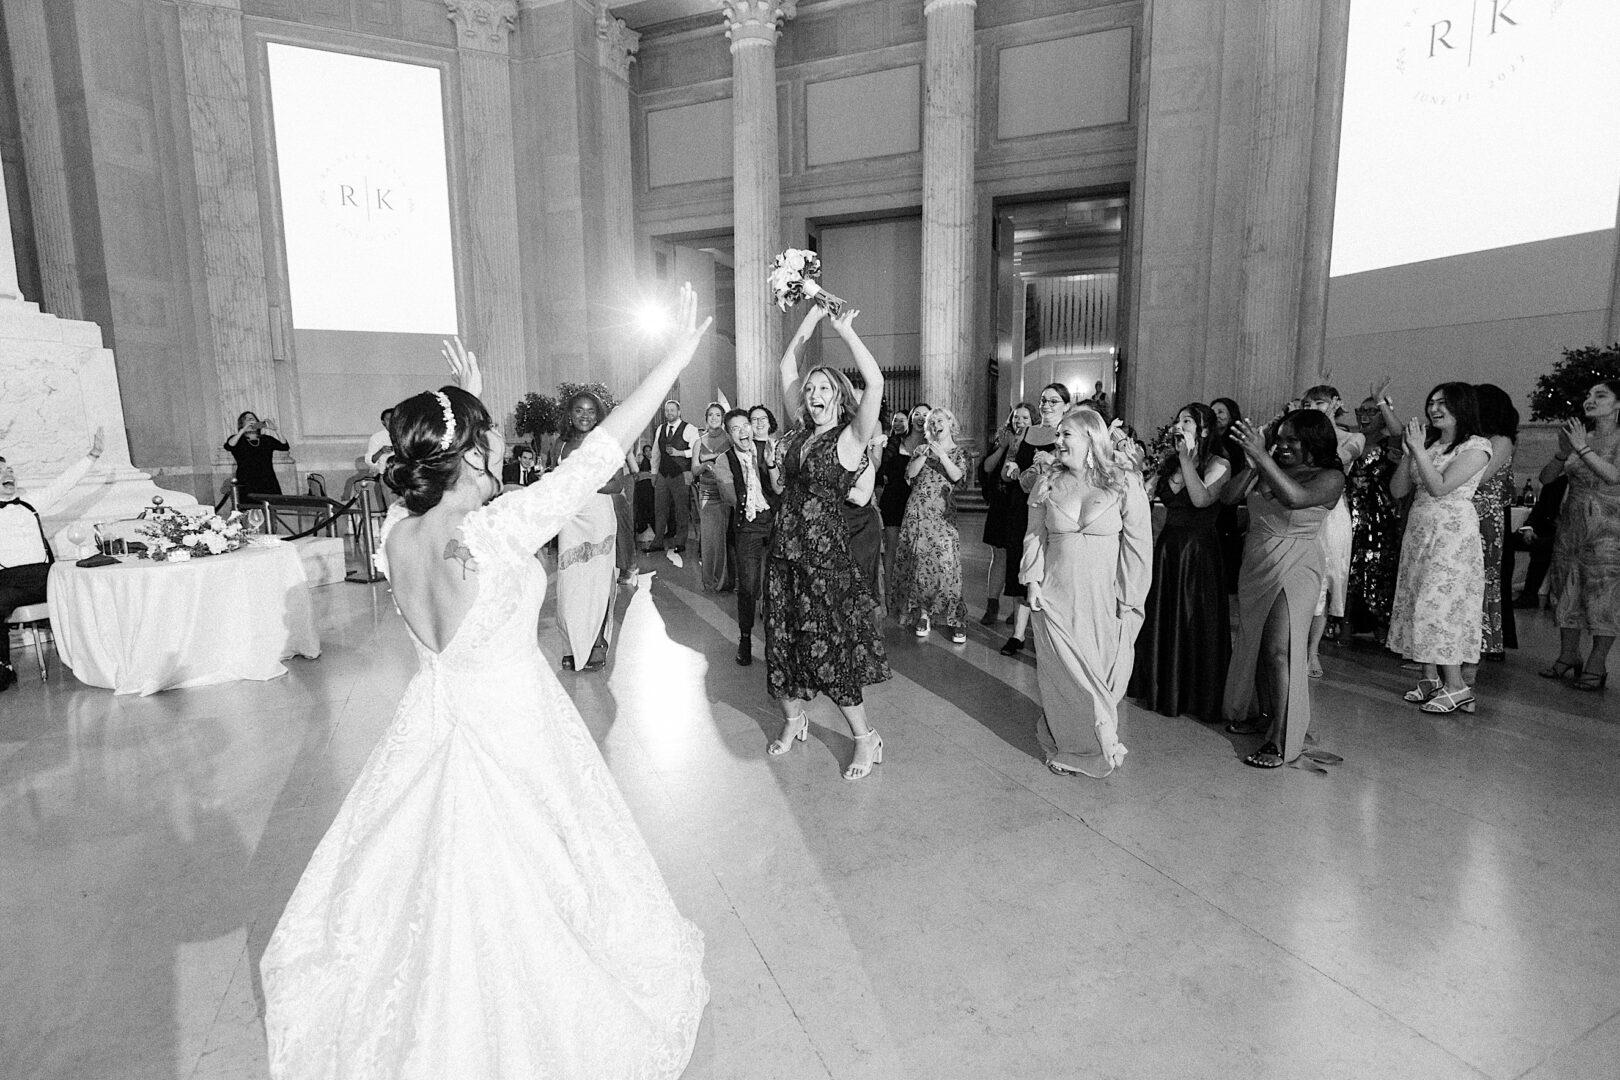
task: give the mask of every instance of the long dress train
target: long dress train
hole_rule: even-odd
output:
[[[535,1077],[645,1080],[676,1077],[685,1069],[708,996],[701,933],[680,915],[615,783],[579,714],[540,654],[534,629],[547,581],[535,553],[620,466],[621,451],[607,435],[592,432],[562,466],[530,487],[469,514],[461,530],[481,576],[478,595],[451,641],[435,654],[412,636],[419,664],[396,713],[310,861],[261,960],[271,1076],[280,1080],[527,1080]]]
[[[1050,764],[1098,778],[1107,777],[1128,753],[1118,738],[1118,706],[1127,688],[1134,660],[1134,646],[1151,577],[1151,511],[1139,477],[1131,475],[1125,492],[1091,511],[1083,522],[1042,484],[1031,497],[1029,522],[1020,573],[1023,583],[1040,583],[1041,608],[1031,620],[1040,656],[1037,672],[1043,713],[1035,732]]]

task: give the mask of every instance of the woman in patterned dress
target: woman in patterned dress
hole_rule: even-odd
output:
[[[954,644],[965,644],[966,605],[962,597],[962,569],[954,492],[966,479],[966,454],[955,441],[958,425],[951,410],[941,406],[930,413],[925,424],[925,443],[913,454],[906,470],[912,490],[901,527],[891,599],[898,621],[913,628],[918,637],[926,638],[936,617],[945,623]]]
[[[1482,619],[1481,653],[1487,660],[1504,661],[1506,647],[1517,647],[1511,603],[1503,578],[1503,552],[1509,525],[1508,513],[1514,496],[1512,468],[1519,422],[1518,412],[1507,393],[1495,384],[1479,384],[1475,388],[1482,434],[1492,443],[1492,459],[1483,472],[1474,496],[1474,504],[1479,518],[1485,579]]]
[[[1352,524],[1352,554],[1347,588],[1346,617],[1351,634],[1373,634],[1381,641],[1387,632],[1398,566],[1401,541],[1401,515],[1388,489],[1390,477],[1403,459],[1400,429],[1389,429],[1381,416],[1377,393],[1363,401],[1355,412],[1365,438],[1365,448],[1347,472],[1345,499],[1349,507]]]
[[[1398,499],[1415,492],[1405,531],[1387,645],[1393,651],[1424,666],[1421,680],[1404,698],[1430,713],[1474,712],[1476,698],[1462,676],[1463,664],[1478,663],[1484,586],[1484,568],[1478,519],[1472,499],[1491,452],[1490,441],[1479,434],[1477,403],[1472,385],[1455,382],[1437,386],[1426,400],[1427,425],[1414,417],[1405,428],[1406,465],[1391,478],[1391,493]],[[1392,407],[1386,397],[1380,407],[1392,418]]]
[[[1611,378],[1595,382],[1583,403],[1584,420],[1566,420],[1559,433],[1559,451],[1539,475],[1544,485],[1564,474],[1570,486],[1561,509],[1555,543],[1552,583],[1560,632],[1560,655],[1553,665],[1539,674],[1553,679],[1573,676],[1575,689],[1598,692],[1606,686],[1608,653],[1620,629],[1620,380]],[[1579,651],[1582,631],[1592,634],[1592,647],[1583,665]]]
[[[798,403],[798,426],[783,439],[778,453],[785,469],[785,487],[766,568],[765,653],[769,694],[782,706],[786,727],[767,749],[775,757],[808,737],[808,715],[803,704],[824,693],[839,706],[855,740],[854,756],[842,775],[851,781],[865,777],[882,758],[883,740],[867,721],[861,688],[891,677],[883,646],[872,616],[877,603],[851,552],[841,507],[867,460],[866,445],[878,428],[884,379],[876,361],[853,329],[854,309],[845,309],[831,323],[850,350],[867,387],[857,408],[850,381],[833,367],[816,366],[800,378],[797,353],[826,312],[813,304],[782,357],[781,374],[785,400]]]

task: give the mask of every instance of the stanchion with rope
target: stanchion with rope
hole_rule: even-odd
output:
[[[377,480],[370,478],[363,478],[355,483],[355,495],[351,503],[358,503],[357,519],[353,525],[355,543],[360,562],[358,568],[347,572],[345,581],[368,584],[383,580],[382,575],[377,571],[374,556],[376,549],[376,540],[373,529],[373,500]]]

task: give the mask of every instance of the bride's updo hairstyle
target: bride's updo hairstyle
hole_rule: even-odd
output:
[[[412,514],[424,513],[438,504],[446,491],[456,483],[463,465],[463,453],[474,448],[482,452],[488,474],[492,452],[488,435],[494,424],[481,400],[456,386],[444,386],[439,392],[422,392],[395,405],[387,428],[395,452],[384,473],[384,480]],[[444,406],[438,395],[448,398],[455,425],[447,446],[442,446],[447,430]]]

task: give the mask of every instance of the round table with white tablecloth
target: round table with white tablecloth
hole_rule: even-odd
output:
[[[126,556],[118,565],[86,568],[64,560],[52,564],[47,589],[57,647],[64,662],[81,681],[123,693],[151,694],[164,689],[200,686],[240,679],[267,680],[286,673],[281,659],[294,655],[316,658],[320,651],[304,570],[293,544],[276,542],[182,562],[155,562]]]

